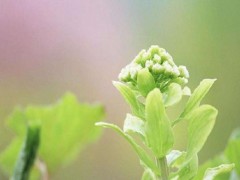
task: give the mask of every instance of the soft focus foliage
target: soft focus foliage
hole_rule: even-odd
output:
[[[7,148],[1,153],[0,160],[2,169],[6,172],[11,173],[25,133],[26,124],[31,123],[36,121],[40,121],[42,126],[40,139],[41,143],[39,149],[38,157],[45,163],[49,171],[52,172],[64,164],[68,163],[74,159],[82,148],[88,143],[96,139],[100,134],[100,129],[94,126],[95,122],[104,118],[104,111],[102,105],[92,105],[79,103],[73,94],[67,93],[60,101],[55,104],[47,106],[29,106],[24,109],[16,109],[7,121],[8,126],[15,132],[17,136]]]

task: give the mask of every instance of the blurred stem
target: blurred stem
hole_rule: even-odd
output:
[[[165,156],[161,158],[156,158],[156,162],[158,167],[160,168],[161,172],[161,177],[158,177],[159,180],[169,180],[169,170],[168,168],[166,156]]]
[[[45,163],[41,160],[38,158],[37,159],[36,164],[40,172],[41,176],[41,180],[48,180],[49,179],[47,167]]]

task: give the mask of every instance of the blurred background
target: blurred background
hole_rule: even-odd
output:
[[[224,1],[215,0],[209,1],[177,1],[155,0],[151,1],[127,0],[116,1],[106,0],[85,1],[71,0],[37,0],[33,1],[27,0],[19,2],[12,0],[0,0],[0,125],[0,149],[4,148],[11,139],[3,125],[6,118],[16,105],[24,106],[28,104],[48,104],[54,102],[67,91],[75,92],[81,102],[100,102],[105,105],[107,113],[106,121],[122,126],[125,115],[130,110],[118,92],[112,85],[111,81],[116,80],[121,68],[130,62],[140,50],[154,44],[164,47],[173,57],[176,63],[186,65],[191,75],[189,85],[193,90],[203,78],[214,78],[218,79],[209,93],[204,102],[216,106],[219,110],[219,115],[214,129],[200,154],[200,163],[222,151],[232,130],[240,124],[239,116],[240,98],[239,90],[240,86],[240,19],[240,0]],[[129,145],[119,136],[112,131],[106,129],[99,141],[87,147],[73,164],[63,168],[51,176],[52,180],[71,179],[81,179],[85,180],[94,179],[101,179],[128,180],[139,179],[142,174],[142,169],[139,164],[138,159]],[[178,142],[175,147],[184,150],[186,143],[186,124],[182,123],[176,129],[176,137]],[[181,107],[170,112],[176,115]],[[4,175],[0,173],[0,179],[7,179]]]

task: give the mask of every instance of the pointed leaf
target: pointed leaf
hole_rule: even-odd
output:
[[[141,105],[137,99],[136,95],[134,93],[131,88],[130,88],[126,85],[120,82],[113,82],[113,84],[118,90],[122,95],[126,101],[130,106],[133,114],[139,117],[144,117],[144,106],[142,104]]]
[[[173,146],[174,140],[173,133],[169,120],[165,111],[165,109],[162,98],[162,95],[159,89],[156,88],[148,94],[146,101],[146,137],[148,145],[153,151],[156,157],[160,158],[165,156],[171,149]]]
[[[207,180],[214,180],[216,176],[218,176],[220,174],[227,173],[233,170],[234,166],[234,164],[223,164],[219,166],[214,168],[208,168],[205,173],[204,176],[204,178],[202,179]]]
[[[200,151],[208,137],[213,128],[218,111],[213,107],[209,105],[203,105],[193,111],[189,117],[190,121],[188,129],[188,138],[189,136],[187,151],[187,159],[191,159],[193,155],[198,153]]]
[[[144,97],[146,97],[148,93],[156,87],[154,78],[147,68],[145,68],[143,69],[138,72],[137,83],[139,90]]]
[[[183,118],[187,116],[192,110],[199,106],[202,100],[207,93],[210,89],[213,84],[216,80],[217,79],[203,79],[205,80],[201,81],[199,86],[195,89],[193,93],[189,99],[183,112],[181,115],[181,118]]]
[[[167,97],[164,98],[164,105],[167,107],[171,106],[178,103],[182,98],[182,89],[180,85],[176,83],[171,83],[168,87],[168,88],[165,94],[163,94]]]
[[[144,121],[141,119],[137,117],[130,114],[127,114],[126,118],[124,122],[123,132],[124,131],[126,133],[133,132],[138,134],[142,136],[143,137],[145,137],[144,126]]]
[[[137,144],[133,139],[132,137],[125,133],[117,126],[116,125],[103,122],[99,122],[94,125],[103,127],[107,128],[110,128],[117,132],[118,133],[127,140],[138,155],[140,159],[145,165],[151,169],[156,173],[158,174],[160,173],[157,167],[150,157],[147,154],[142,147]]]
[[[185,118],[189,118],[187,116],[196,108],[199,106],[202,100],[207,93],[208,92],[215,81],[217,79],[203,79],[205,80],[201,81],[199,86],[195,89],[193,93],[190,97],[183,111],[177,120],[176,120],[172,123],[172,127],[173,126]]]

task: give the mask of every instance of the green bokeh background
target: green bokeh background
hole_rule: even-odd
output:
[[[223,149],[232,130],[240,125],[239,115],[240,99],[239,89],[240,85],[240,19],[240,0],[224,1],[220,0],[204,1],[197,0],[189,1],[175,1],[159,0],[149,1],[131,0],[113,1],[109,0],[81,1],[76,0],[28,1],[17,2],[6,0],[1,0],[0,5],[0,117],[0,149],[4,148],[12,138],[7,128],[3,126],[6,118],[16,105],[23,106],[27,104],[48,104],[55,101],[67,91],[72,91],[84,102],[101,102],[106,106],[107,116],[106,121],[112,122],[122,126],[125,115],[129,108],[111,84],[111,80],[116,80],[121,68],[131,61],[140,50],[156,44],[167,49],[177,64],[183,64],[187,66],[191,76],[189,86],[194,89],[203,78],[214,78],[218,79],[204,101],[217,107],[220,112],[214,129],[200,154],[200,161],[203,162]],[[62,168],[55,174],[51,175],[51,179],[130,179],[139,179],[142,173],[138,160],[131,148],[123,139],[110,130],[106,130],[101,139],[97,142],[87,147],[73,164]],[[177,148],[183,149],[186,142],[186,124],[182,123],[177,129]],[[173,117],[181,107],[175,111],[170,111]],[[4,175],[0,173],[0,179],[7,179]]]

